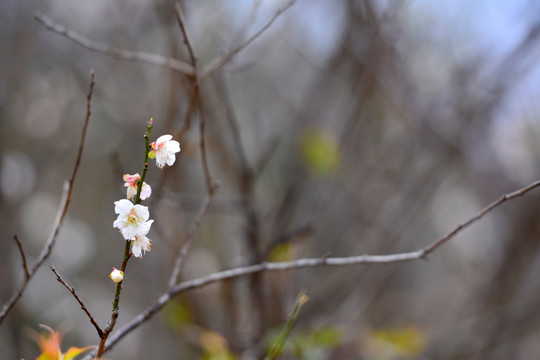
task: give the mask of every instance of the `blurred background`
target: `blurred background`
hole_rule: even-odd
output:
[[[201,83],[206,121],[206,138],[211,176],[222,184],[197,233],[181,279],[187,280],[232,267],[263,261],[282,261],[296,258],[403,252],[425,247],[502,195],[537,180],[540,172],[540,65],[540,4],[535,1],[472,1],[298,0],[257,40]],[[121,174],[141,172],[146,120],[154,118],[153,140],[162,134],[173,133],[183,148],[174,166],[161,171],[151,164],[147,179],[155,194],[146,202],[155,221],[151,231],[152,251],[128,264],[117,330],[130,321],[165,291],[174,259],[206,193],[199,151],[198,115],[190,110],[192,84],[183,74],[149,64],[122,61],[88,50],[40,25],[33,17],[37,11],[99,43],[126,50],[149,52],[190,62],[170,0],[0,1],[0,304],[4,304],[24,280],[20,257],[13,235],[18,234],[31,266],[51,232],[64,182],[72,173],[85,114],[90,70],[95,69],[96,81],[86,144],[67,217],[54,250],[0,328],[2,359],[35,359],[40,351],[34,339],[43,323],[64,333],[63,348],[98,344],[97,333],[71,295],[57,281],[48,268],[52,264],[75,289],[103,328],[109,319],[114,285],[107,277],[112,267],[121,265],[124,241],[112,224],[115,219],[113,202],[125,196]],[[310,296],[284,349],[284,359],[533,359],[540,351],[540,252],[539,192],[533,192],[500,207],[431,255],[427,261],[388,265],[305,269],[240,278],[179,295],[158,314],[125,338],[106,357],[114,359],[259,359],[292,309],[298,292],[304,288]],[[285,2],[274,0],[183,0],[187,28],[202,67],[239,45],[268,23]]]

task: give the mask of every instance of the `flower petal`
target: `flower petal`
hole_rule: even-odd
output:
[[[115,213],[118,214],[128,214],[131,210],[133,207],[133,203],[130,201],[126,199],[122,199],[120,200],[115,202]]]
[[[159,145],[168,141],[172,139],[172,135],[168,134],[167,134],[159,137],[156,141],[157,145],[159,146]]]

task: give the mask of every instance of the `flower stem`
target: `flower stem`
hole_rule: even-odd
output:
[[[104,329],[103,334],[100,339],[100,344],[99,344],[95,359],[100,359],[104,352],[107,338],[114,328],[118,317],[120,297],[122,290],[122,285],[123,281],[119,281],[116,285],[111,315],[111,319],[107,327]],[[147,124],[147,131],[145,135],[145,148],[144,163],[141,177],[137,184],[137,191],[135,199],[135,204],[140,204],[141,200],[141,191],[148,168],[148,155],[150,148],[150,143],[149,139],[152,128],[152,118]],[[130,258],[130,250],[131,240],[126,240],[124,253],[121,271],[125,273],[128,262]]]
[[[154,119],[151,119],[147,124],[147,132],[144,137],[145,137],[145,148],[144,163],[141,177],[138,182],[137,187],[137,191],[135,199],[135,204],[140,204],[141,200],[140,195],[141,197],[142,186],[143,188],[144,181],[148,168],[148,154],[150,150],[150,141],[149,139],[151,131],[153,127],[152,123]]]

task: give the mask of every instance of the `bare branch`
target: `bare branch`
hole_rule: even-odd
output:
[[[264,148],[264,149],[255,162],[254,169],[254,175],[256,176],[260,175],[265,168],[268,162],[274,153],[279,143],[279,138],[275,137],[270,139]]]
[[[178,294],[189,290],[201,288],[214,283],[243,276],[251,275],[256,273],[280,271],[309,267],[328,266],[346,266],[364,264],[384,264],[413,261],[425,258],[429,254],[457,235],[461,231],[475,222],[488,213],[507,201],[524,195],[540,186],[540,179],[514,192],[506,194],[483,209],[470,219],[454,228],[451,232],[427,246],[418,250],[409,252],[384,255],[364,255],[345,257],[333,257],[307,258],[286,262],[266,262],[254,265],[244,266],[214,273],[210,275],[196,279],[186,281],[169,288],[167,292],[160,296],[155,303],[133,319],[126,325],[111,336],[105,350],[110,350],[118,341],[150,318]]]
[[[28,283],[43,263],[50,255],[55,244],[68,209],[72,192],[74,182],[77,174],[81,159],[88,124],[91,113],[91,101],[94,85],[94,72],[91,71],[90,87],[87,96],[87,108],[85,120],[83,127],[78,153],[71,177],[70,179],[64,182],[64,187],[62,197],[53,229],[45,245],[38,258],[19,289],[3,307],[0,313],[0,325],[21,296],[25,289]]]
[[[29,279],[30,278],[30,274],[27,266],[26,257],[23,249],[22,244],[19,239],[17,235],[14,235],[14,239],[16,242],[18,246],[21,256],[23,269],[25,273],[25,279]]]
[[[194,51],[190,38],[187,33],[185,26],[185,22],[183,12],[179,3],[176,0],[174,4],[175,13],[179,27],[181,31],[182,35],[192,63],[191,65],[195,71],[194,70],[196,76],[197,64],[197,58]]]
[[[168,68],[182,73],[188,76],[194,76],[194,68],[190,65],[177,59],[165,57],[151,53],[127,51],[109,47],[94,41],[60,24],[55,22],[43,14],[38,13],[33,17],[38,21],[47,29],[65,37],[73,41],[79,45],[89,50],[96,52],[101,53],[116,59],[128,61],[141,62]]]
[[[264,26],[245,42],[242,44],[236,47],[228,53],[214,60],[204,67],[202,71],[199,76],[203,80],[209,76],[217,70],[223,66],[241,51],[262,35],[279,17],[282,14],[295,4],[296,0],[292,0],[287,3],[283,8],[279,9],[265,26]]]
[[[201,160],[207,188],[208,194],[212,194],[215,189],[215,187],[212,182],[207,159],[205,141],[205,121],[203,101],[202,99],[200,87],[200,81],[196,55],[193,48],[192,43],[185,27],[185,22],[182,10],[180,5],[176,0],[174,5],[177,21],[190,56],[191,61],[194,72],[193,76],[191,77],[193,89],[193,99],[197,108],[200,120],[199,131],[199,145],[201,156]]]
[[[176,59],[145,52],[137,52],[119,49],[107,46],[90,39],[54,21],[45,15],[40,13],[35,14],[34,18],[39,22],[47,29],[67,38],[88,50],[104,54],[113,58],[127,61],[142,62],[167,68],[180,72],[190,77],[196,76],[200,79],[204,79],[223,66],[241,51],[262,35],[279,17],[283,13],[291,7],[297,0],[292,0],[276,12],[269,22],[245,42],[231,50],[230,52],[212,61],[205,67],[200,75],[197,75],[197,67],[193,64],[196,59],[191,43],[187,35],[183,24],[185,23],[178,15],[182,13],[179,4],[175,2],[175,9],[184,39],[186,45],[192,61],[192,65]]]
[[[94,325],[100,338],[103,336],[103,332],[87,308],[84,303],[77,294],[74,288],[68,285],[67,283],[60,275],[52,265],[51,267],[50,267],[52,271],[56,276],[57,281],[58,281],[74,296],[77,301],[81,306],[82,309],[86,314],[89,318],[90,322]]]
[[[463,223],[460,224],[450,232],[446,235],[431,244],[423,249],[425,256],[432,252],[455,236],[459,232],[473,223],[481,219],[485,215],[503,203],[514,198],[523,196],[528,192],[540,186],[540,180],[539,180],[511,193],[506,194],[502,196],[497,200],[493,202],[487,206],[483,209],[476,215]]]

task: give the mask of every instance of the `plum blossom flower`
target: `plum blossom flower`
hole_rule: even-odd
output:
[[[135,205],[129,200],[123,199],[115,202],[115,213],[118,214],[118,218],[113,222],[113,227],[118,228],[126,240],[132,240],[137,236],[143,236],[148,233],[154,220],[148,220],[149,216],[149,212],[147,207],[139,204]]]
[[[127,187],[127,199],[132,199],[136,195],[137,191],[137,184],[140,180],[140,176],[137,172],[136,174],[132,175],[127,174],[123,175],[123,179],[125,182],[124,186]],[[140,199],[143,200],[147,199],[151,194],[151,187],[144,181],[141,190]]]
[[[124,273],[122,272],[124,271],[119,270],[114,267],[113,266],[113,271],[111,272],[109,276],[113,282],[118,283],[123,280]]]
[[[150,144],[152,149],[148,154],[150,158],[156,158],[156,164],[159,168],[163,168],[165,164],[169,166],[173,165],[175,161],[175,153],[180,152],[180,145],[178,141],[172,140],[172,135],[167,134],[161,136],[154,142]]]
[[[151,250],[151,240],[147,237],[144,235],[138,235],[140,236],[136,236],[133,240],[132,251],[133,255],[137,257],[142,258],[142,255]]]

